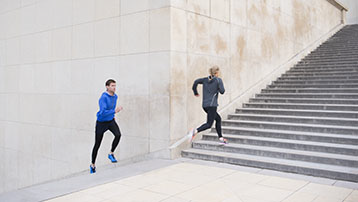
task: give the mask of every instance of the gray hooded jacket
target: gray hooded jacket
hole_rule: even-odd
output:
[[[225,90],[224,85],[221,78],[211,76],[208,77],[200,78],[196,80],[195,81],[192,88],[194,95],[198,95],[197,89],[197,85],[199,84],[203,84],[203,101],[202,106],[205,107],[217,107],[218,105],[218,93],[223,94],[224,94]]]

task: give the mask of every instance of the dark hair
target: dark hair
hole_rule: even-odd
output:
[[[107,80],[105,84],[106,86],[110,86],[111,83],[116,83],[116,81],[112,79],[108,79],[110,80]]]

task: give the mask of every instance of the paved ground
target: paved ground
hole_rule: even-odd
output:
[[[148,202],[156,201],[167,202],[277,202],[358,202],[358,183],[351,183],[279,172],[203,161],[184,159],[176,160],[150,160],[128,165],[102,170],[98,169],[97,173],[93,175],[86,174],[66,179],[35,186],[20,190],[0,195],[0,201],[22,201],[77,202]]]

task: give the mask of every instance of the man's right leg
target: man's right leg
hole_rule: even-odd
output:
[[[116,148],[119,143],[121,137],[121,133],[118,125],[115,121],[114,119],[109,125],[109,129],[113,134],[115,137],[112,142],[111,152],[113,153],[114,152]]]
[[[97,154],[103,138],[104,132],[107,130],[108,124],[99,122],[96,122],[95,137],[95,143],[92,152],[92,164],[94,165],[96,160]]]
[[[223,137],[222,136],[221,120],[221,117],[216,111],[215,122],[216,122],[215,127],[219,138]]]
[[[216,107],[207,107],[205,108],[204,109],[204,110],[207,114],[207,122],[200,126],[197,130],[197,132],[200,132],[205,130],[211,128],[211,126],[212,126],[216,116]]]
[[[112,120],[110,124],[109,125],[109,129],[113,134],[115,137],[112,143],[111,151],[108,156],[112,163],[117,163],[117,161],[113,154],[116,148],[119,143],[121,135],[120,130],[115,120]]]

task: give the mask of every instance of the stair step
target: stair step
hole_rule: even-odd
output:
[[[312,51],[310,54],[310,55],[315,56],[321,56],[323,58],[327,58],[331,56],[335,56],[340,57],[338,56],[352,57],[356,57],[358,54],[357,52],[349,51],[345,52],[339,51],[341,52],[335,51],[325,51],[327,52],[319,51]]]
[[[221,122],[223,126],[241,127],[262,128],[271,129],[290,130],[297,131],[314,132],[321,133],[342,134],[353,135],[358,134],[358,127],[348,126],[343,126],[327,125],[317,124],[295,123],[279,122],[259,121],[237,120],[225,120]]]
[[[343,79],[341,80],[350,79],[358,79],[358,76],[305,76],[296,76],[294,77],[282,77],[278,78],[278,81],[293,80],[319,80],[336,79]]]
[[[343,50],[345,49],[343,48],[349,48],[358,49],[358,45],[357,43],[353,44],[347,44],[347,41],[343,41],[345,42],[335,43],[324,43],[320,45],[317,49],[324,50],[329,49],[327,50],[332,49],[334,49],[339,48]]]
[[[318,51],[314,51],[309,54],[315,56],[319,56],[317,55],[322,54],[320,55],[324,57],[319,58],[316,59],[318,60],[331,60],[333,59],[329,57],[325,57],[325,56],[328,55],[326,54],[331,52],[325,51],[326,52]],[[347,54],[344,59],[348,59],[350,61],[357,61],[353,59],[356,57],[354,55],[358,52],[356,51],[349,51],[350,53],[350,55]],[[302,62],[312,59],[311,57],[307,57],[300,61]],[[332,53],[342,53],[342,52],[337,50],[336,52],[335,49]],[[342,60],[342,58],[340,58],[337,60],[344,61],[346,60]]]
[[[338,93],[358,93],[358,89],[356,88],[321,88],[303,89],[296,89],[282,88],[280,89],[264,89],[263,88],[262,93],[333,93],[331,94]]]
[[[334,51],[341,52],[356,52],[358,51],[358,47],[356,46],[335,46],[329,45],[327,46],[322,46],[317,48],[316,51],[319,52],[330,52]]]
[[[297,63],[296,66],[310,67],[314,66],[325,67],[343,67],[356,66],[358,65],[358,61],[357,63],[351,62],[340,63],[336,62],[328,62],[319,61],[315,62],[311,62]],[[343,65],[345,66],[340,66]]]
[[[249,108],[265,108],[284,109],[297,109],[316,110],[327,110],[346,111],[354,111],[358,112],[358,106],[356,105],[351,105],[323,104],[302,104],[294,103],[296,104],[284,103],[244,103],[243,106]]]
[[[349,79],[345,80],[310,80],[304,81],[294,80],[280,81],[282,80],[274,81],[273,84],[354,84],[358,83],[358,80],[352,79]]]
[[[358,145],[349,145],[339,144],[320,142],[316,142],[296,140],[282,139],[262,137],[248,136],[240,135],[222,134],[227,139],[229,143],[243,144],[261,146],[290,149],[310,151],[323,152],[335,154],[349,155],[353,157],[357,157],[358,153]],[[203,134],[203,141],[216,141],[219,139],[216,133]]]
[[[308,76],[312,76],[329,75],[350,75],[354,74],[353,75],[358,73],[358,67],[357,69],[349,70],[350,71],[340,70],[336,70],[332,71],[328,70],[327,71],[323,70],[292,70],[288,71],[284,74],[282,75],[295,75],[302,76],[300,75]]]
[[[316,53],[314,54],[324,53],[322,54],[328,53],[332,54],[336,53],[343,54],[348,56],[353,55],[358,53],[356,49],[355,48],[347,47],[347,50],[342,50],[342,48],[332,48],[332,50],[327,50],[326,48],[326,50],[319,48],[316,49],[312,51],[311,52],[310,54]]]
[[[350,38],[346,37],[347,38],[344,38],[349,40],[339,41],[331,41],[326,43],[322,43],[321,45],[316,48],[316,50],[334,50],[338,49],[339,50],[344,50],[342,51],[349,49],[349,48],[354,49],[358,49],[357,41],[355,40],[356,41],[351,40],[354,38]],[[348,42],[351,41],[350,43]]]
[[[339,49],[345,50],[343,49],[346,48],[358,49],[358,46],[356,42],[354,43],[346,43],[349,41],[341,41],[343,42],[325,43],[321,44],[317,49],[322,50]]]
[[[296,68],[303,69],[334,69],[338,69],[351,68],[357,68],[358,66],[357,64],[347,64],[343,65],[329,64],[318,64],[320,65],[314,64],[298,64],[294,65],[293,69],[298,69]]]
[[[246,114],[240,113],[242,114],[232,114],[228,116],[229,121],[230,120],[242,120],[255,121],[274,122],[293,123],[314,124],[326,125],[339,126],[351,126],[353,127],[358,126],[358,119],[339,118],[329,117],[320,117],[300,116],[276,115],[254,114]]]
[[[340,56],[320,56],[312,54],[310,54],[303,59],[304,60],[346,60],[344,59],[351,60],[353,57],[353,59],[357,57],[357,55],[347,56],[342,55]]]
[[[299,161],[283,159],[256,156],[213,151],[193,149],[182,151],[182,155],[185,157],[227,163],[238,165],[255,167],[267,169],[271,169],[281,171],[308,175],[312,175],[320,177],[324,177],[339,180],[344,180],[349,181],[358,182],[358,169],[354,168],[339,166],[335,166],[316,163],[303,162]]]
[[[338,53],[323,53],[315,52],[311,52],[309,55],[310,59],[312,57],[322,58],[337,57],[342,57],[340,56],[347,57],[357,57],[358,55],[358,53],[344,53],[346,54]]]
[[[309,98],[282,98],[262,97],[258,97],[256,98],[252,98],[250,99],[250,103],[294,103],[313,104],[343,104],[354,105],[358,105],[358,100],[356,99],[329,99]]]
[[[314,110],[294,109],[284,109],[264,108],[241,108],[236,110],[236,113],[243,113],[248,114],[246,113],[255,114],[259,113],[261,114],[282,115],[289,115],[304,116],[327,117],[346,118],[358,118],[358,112],[346,111],[338,111],[330,110],[332,111],[322,110]]]
[[[355,54],[358,52],[355,50],[345,50],[347,51],[339,50],[341,51],[337,50],[337,52],[335,49],[331,50],[327,50],[327,51],[317,49],[313,51],[312,52],[312,53],[327,54],[344,54],[346,55],[351,54]]]
[[[358,84],[298,84],[300,85],[292,84],[274,84],[272,85],[268,85],[268,88],[273,89],[290,88],[294,88],[298,89],[303,88],[358,88]]]
[[[282,77],[301,77],[299,76],[309,77],[326,76],[358,76],[358,72],[356,71],[350,71],[352,72],[347,72],[333,73],[327,72],[329,73],[294,73],[290,72],[283,74],[282,73]]]
[[[238,127],[223,126],[221,131],[225,134],[240,135],[255,137],[264,137],[271,138],[286,139],[306,141],[317,142],[332,143],[337,144],[358,145],[358,137],[355,135],[330,134],[315,133],[311,132],[295,131],[291,131],[271,129],[248,128]],[[214,132],[214,129],[211,130]]]
[[[312,61],[310,60],[316,61],[329,60],[327,59],[343,61],[346,59],[354,58],[358,57],[358,53],[357,55],[346,56],[342,55],[325,55],[311,54],[305,58],[305,61],[307,60]],[[329,62],[327,62],[319,64],[318,65],[329,66],[342,66],[340,65],[346,66],[350,65],[354,66],[358,65],[351,61],[354,63],[344,63],[339,64],[331,63],[331,61]],[[310,64],[311,63],[303,62],[301,60],[301,64],[300,62],[296,63],[296,65],[316,65],[318,64],[314,63]]]
[[[259,93],[261,94],[256,94],[256,96],[257,98],[262,97],[273,97],[278,98],[276,97],[287,98],[332,98],[343,99],[341,98],[348,99],[357,99],[358,97],[358,93],[318,93],[320,94],[314,93],[272,93]]]
[[[289,70],[298,70],[315,71],[323,70],[336,71],[350,69],[356,70],[358,69],[358,65],[322,65],[324,66],[318,65],[311,65],[307,64],[305,65],[301,65],[296,64],[294,67]]]
[[[317,52],[312,52],[303,59],[319,58],[324,58],[324,59],[328,58],[326,59],[330,58],[335,59],[344,58],[342,59],[347,58],[354,58],[357,54],[358,56],[358,54],[353,53],[345,55],[336,56],[328,57],[318,57],[313,54],[317,54]]]
[[[349,56],[356,55],[358,52],[356,50],[350,51],[352,50],[342,51],[338,51],[334,50],[328,51],[324,51],[316,49],[316,50],[313,51],[309,54],[318,55],[344,55]]]
[[[356,53],[358,50],[358,48],[354,46],[356,45],[350,46],[346,46],[340,45],[339,47],[337,46],[327,45],[330,46],[329,48],[325,46],[322,46],[318,47],[314,50],[311,52],[317,53],[324,52],[322,53],[328,52],[332,52],[337,51],[338,53],[345,52],[352,53]]]
[[[340,56],[334,55],[326,56],[308,55],[301,61],[324,61],[328,62],[329,65],[331,63],[329,62],[342,61],[354,61],[354,59],[358,56]],[[339,65],[347,66],[347,64],[341,64]],[[356,66],[356,64],[354,65],[353,63],[353,66]],[[299,64],[301,63],[296,63]]]
[[[308,68],[310,69],[297,68],[293,68],[285,73],[322,73],[324,72],[329,73],[334,73],[332,74],[343,72],[358,72],[358,67],[356,68],[339,68],[341,69],[333,68],[326,68],[316,69]]]
[[[353,32],[348,35],[345,35],[341,37],[335,37],[331,38],[334,40],[328,40],[320,45],[335,45],[342,44],[347,46],[349,45],[353,45],[358,46],[357,39],[356,41],[356,36],[358,36],[356,33]]]
[[[323,43],[319,46],[320,50],[321,48],[336,47],[351,47],[358,48],[358,43],[356,41],[352,43],[348,43],[347,44],[348,40],[343,40],[345,41],[328,41],[324,43]]]
[[[310,162],[342,166],[353,167],[358,168],[358,157],[351,156],[347,155],[327,153],[307,151],[289,149],[285,148],[277,148],[271,147],[241,144],[230,143],[226,145],[223,145],[217,142],[211,141],[194,141],[193,144],[193,148],[197,149],[201,149],[215,151],[233,153],[260,156],[293,160]]]

